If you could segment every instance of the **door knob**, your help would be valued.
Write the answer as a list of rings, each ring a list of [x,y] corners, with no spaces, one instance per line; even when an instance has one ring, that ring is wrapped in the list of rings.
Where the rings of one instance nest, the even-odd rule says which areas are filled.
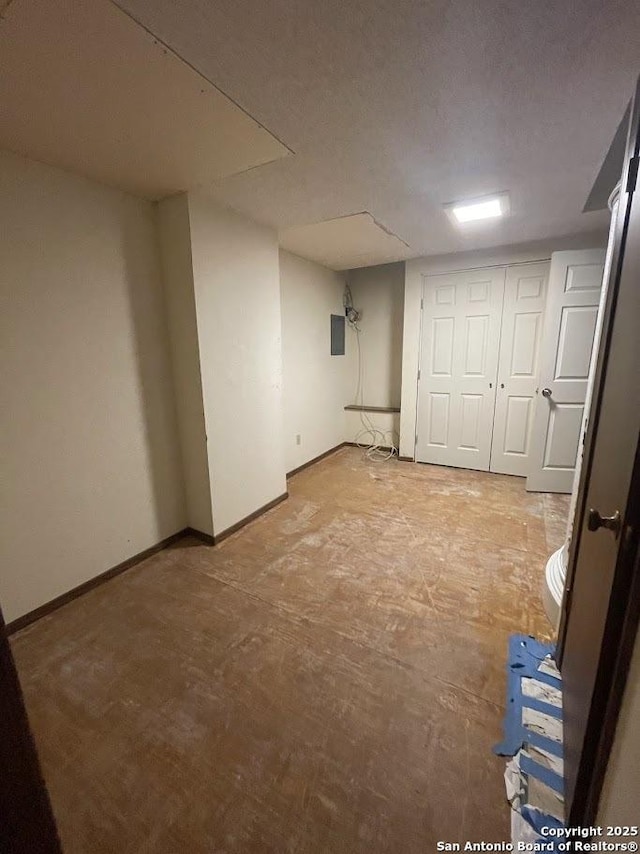
[[[548,399],[550,399],[552,395],[552,392],[550,388],[544,387],[541,392],[542,396]]]
[[[601,528],[607,529],[613,532],[616,540],[620,532],[621,522],[620,512],[618,510],[611,516],[601,516],[598,510],[591,508],[588,513],[587,527],[589,531],[595,532]]]

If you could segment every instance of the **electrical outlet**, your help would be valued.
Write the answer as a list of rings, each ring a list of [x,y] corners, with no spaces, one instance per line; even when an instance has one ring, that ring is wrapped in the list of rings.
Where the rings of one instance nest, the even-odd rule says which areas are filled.
[[[301,445],[301,436],[300,434],[296,434],[296,445]]]

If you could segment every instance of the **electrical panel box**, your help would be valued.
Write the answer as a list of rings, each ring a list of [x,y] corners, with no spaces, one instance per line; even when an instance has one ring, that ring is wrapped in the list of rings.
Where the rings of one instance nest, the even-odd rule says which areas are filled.
[[[345,355],[345,317],[341,315],[335,315],[331,314],[331,355]]]

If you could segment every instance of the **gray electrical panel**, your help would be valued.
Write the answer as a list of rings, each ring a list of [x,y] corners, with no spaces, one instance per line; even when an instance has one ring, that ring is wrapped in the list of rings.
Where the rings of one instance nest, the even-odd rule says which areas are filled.
[[[345,355],[345,317],[341,315],[335,315],[331,314],[331,355]]]

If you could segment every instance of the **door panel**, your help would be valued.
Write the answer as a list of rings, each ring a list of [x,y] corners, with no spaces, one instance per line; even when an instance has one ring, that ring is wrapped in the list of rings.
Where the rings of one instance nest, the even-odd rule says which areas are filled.
[[[634,101],[619,206],[611,236],[607,264],[608,280],[583,459],[560,630],[560,662],[563,679],[565,772],[565,799],[569,826],[595,824],[601,780],[593,771],[599,758],[598,771],[602,771],[603,722],[612,694],[612,656],[617,655],[630,589],[618,585],[622,570],[634,554],[637,535],[626,513],[640,430],[640,286],[640,201],[636,185],[637,161],[640,148],[640,83]],[[591,509],[608,518],[619,510],[621,523],[618,534],[588,520]],[[592,280],[579,268],[572,279],[585,291]]]
[[[550,413],[544,453],[544,467],[548,470],[556,469],[562,471],[572,467],[575,463],[576,450],[583,416],[584,407],[580,404],[569,404],[555,404]]]
[[[511,345],[511,361],[509,378],[538,378],[536,373],[540,329],[541,311],[536,312],[528,312],[519,314],[515,316],[513,339]]]
[[[415,457],[418,461],[485,470],[489,469],[505,274],[503,267],[424,277],[421,354],[418,399],[418,420]]]
[[[554,380],[561,381],[586,380],[588,376],[592,345],[595,331],[598,305],[574,307],[568,305],[562,308],[560,324],[560,330]]]
[[[530,465],[526,488],[530,491],[571,492],[572,488],[592,351],[600,298],[605,252],[597,249],[553,253],[549,277],[549,289],[541,342],[539,390],[548,389],[549,396],[536,395],[532,429]]]
[[[464,377],[484,377],[486,372],[487,339],[488,315],[466,317],[466,351]]]
[[[507,408],[503,449],[505,454],[509,455],[526,456],[529,444],[532,402],[530,397],[523,397],[509,396],[507,403]]]
[[[434,318],[432,324],[432,373],[439,376],[452,377],[453,367],[454,318]]]
[[[462,409],[460,439],[460,447],[468,450],[479,451],[481,442],[480,431],[480,426],[483,397],[482,395],[468,394],[462,394]]]
[[[428,440],[429,444],[435,447],[446,447],[449,433],[449,413],[450,395],[443,393],[430,393],[429,421]]]
[[[592,290],[599,292],[601,288],[602,276],[599,271],[597,265],[595,266],[591,263],[576,263],[569,265],[567,269],[565,291],[568,292],[579,292]]]
[[[534,403],[538,382],[542,327],[550,263],[543,262],[507,267],[494,428],[491,458],[491,471],[515,475],[526,476],[529,470]]]

